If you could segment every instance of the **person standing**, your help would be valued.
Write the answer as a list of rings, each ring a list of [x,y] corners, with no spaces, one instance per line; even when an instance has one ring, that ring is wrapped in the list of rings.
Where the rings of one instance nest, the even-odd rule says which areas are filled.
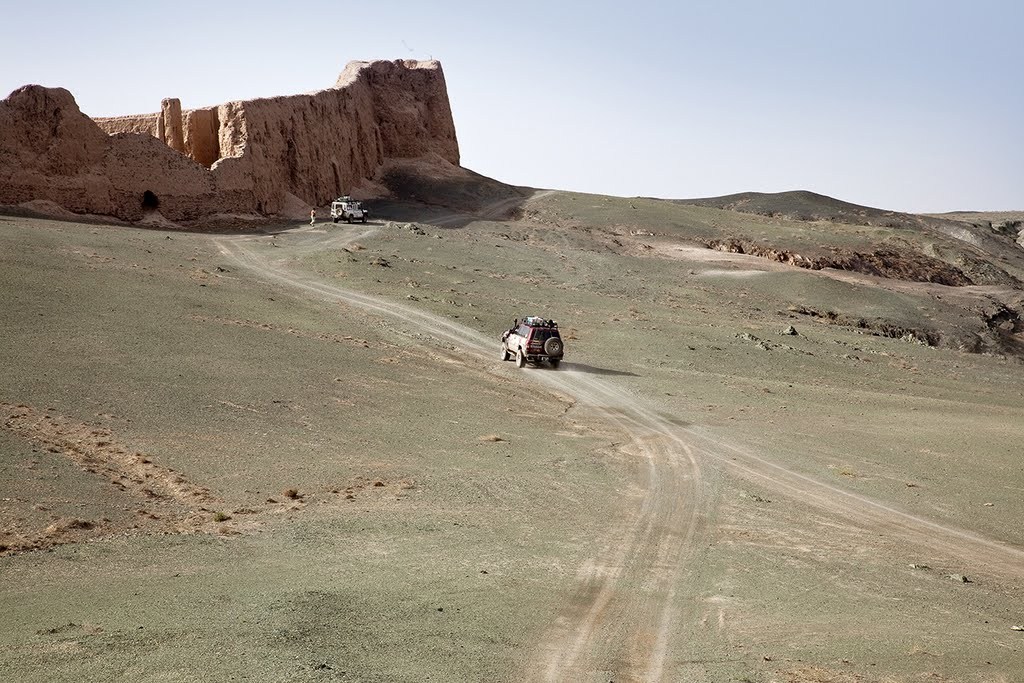
[[[315,208],[312,208],[310,214],[310,225],[314,225],[315,224],[316,212]]]

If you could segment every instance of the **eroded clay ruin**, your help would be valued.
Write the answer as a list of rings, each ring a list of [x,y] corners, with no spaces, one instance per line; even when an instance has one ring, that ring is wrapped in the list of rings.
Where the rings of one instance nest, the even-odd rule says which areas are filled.
[[[163,99],[159,113],[92,119],[81,112],[73,96],[66,89],[27,85],[0,102],[0,206],[55,205],[70,212],[137,221],[156,209],[166,220],[185,221],[219,215],[272,217],[299,212],[351,191],[373,194],[373,180],[390,161],[415,159],[458,166],[459,150],[442,68],[437,61],[349,62],[333,87],[313,93],[231,102],[212,107],[182,110],[179,99]]]

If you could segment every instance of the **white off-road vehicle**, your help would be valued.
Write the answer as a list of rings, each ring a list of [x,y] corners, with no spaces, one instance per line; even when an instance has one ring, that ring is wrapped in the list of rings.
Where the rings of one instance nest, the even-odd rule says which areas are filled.
[[[332,202],[330,214],[334,223],[344,220],[350,224],[356,220],[366,224],[369,212],[362,204],[348,196],[343,196]]]

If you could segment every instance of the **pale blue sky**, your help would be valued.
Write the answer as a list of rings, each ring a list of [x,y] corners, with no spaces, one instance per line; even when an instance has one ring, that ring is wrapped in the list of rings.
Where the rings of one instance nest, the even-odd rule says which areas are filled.
[[[607,194],[685,198],[748,191],[808,189],[857,203],[907,211],[1024,210],[1024,3],[1014,0],[814,2],[810,0],[659,2],[354,2],[315,0],[228,2],[4,2],[4,38],[0,43],[0,98],[26,82],[68,88],[87,114],[98,116],[156,111],[163,97],[179,97],[186,108],[238,99],[298,93],[329,87],[347,62],[356,59],[436,58],[443,63],[465,167],[510,183]]]

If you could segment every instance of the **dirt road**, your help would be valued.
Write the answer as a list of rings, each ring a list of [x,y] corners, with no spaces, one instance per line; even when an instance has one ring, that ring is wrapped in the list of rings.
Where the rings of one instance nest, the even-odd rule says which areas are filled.
[[[695,572],[694,559],[708,533],[707,519],[717,503],[712,492],[717,472],[757,483],[781,496],[793,498],[858,527],[870,529],[894,541],[925,547],[943,556],[982,560],[992,574],[1018,579],[1024,575],[1024,551],[960,528],[940,524],[784,467],[704,429],[679,426],[658,414],[652,398],[632,395],[610,379],[599,379],[566,362],[558,372],[534,371],[516,374],[524,381],[532,381],[571,396],[628,436],[631,451],[645,462],[642,503],[609,523],[598,553],[577,570],[578,587],[525,666],[524,680],[586,680],[599,671],[613,671],[616,680],[663,681],[671,665],[670,636],[683,625],[698,620],[694,597],[680,594],[688,572]],[[304,292],[309,296],[357,307],[454,347],[467,362],[499,368],[494,372],[515,372],[497,363],[497,340],[424,310],[334,285],[296,267],[293,258],[319,249],[338,249],[371,236],[378,227],[368,226],[330,234],[304,228],[272,237],[215,237],[220,252],[257,277]]]
[[[639,509],[623,511],[623,518],[609,524],[603,551],[578,570],[579,589],[544,639],[527,677],[532,680],[573,680],[599,668],[601,660],[611,658],[627,666],[616,674],[626,680],[660,680],[667,652],[668,635],[679,614],[674,592],[701,531],[702,510],[711,501],[702,495],[702,473],[691,449],[671,425],[610,384],[564,364],[559,372],[537,372],[524,375],[591,407],[630,438],[632,450],[647,463],[644,499]],[[377,228],[369,227],[328,237],[305,230],[278,238],[273,260],[256,244],[273,238],[215,238],[219,251],[256,275],[304,291],[313,296],[357,306],[454,346],[474,362],[491,365],[497,357],[497,341],[446,319],[415,308],[335,286],[289,268],[289,256],[312,249],[341,248],[366,238]]]

